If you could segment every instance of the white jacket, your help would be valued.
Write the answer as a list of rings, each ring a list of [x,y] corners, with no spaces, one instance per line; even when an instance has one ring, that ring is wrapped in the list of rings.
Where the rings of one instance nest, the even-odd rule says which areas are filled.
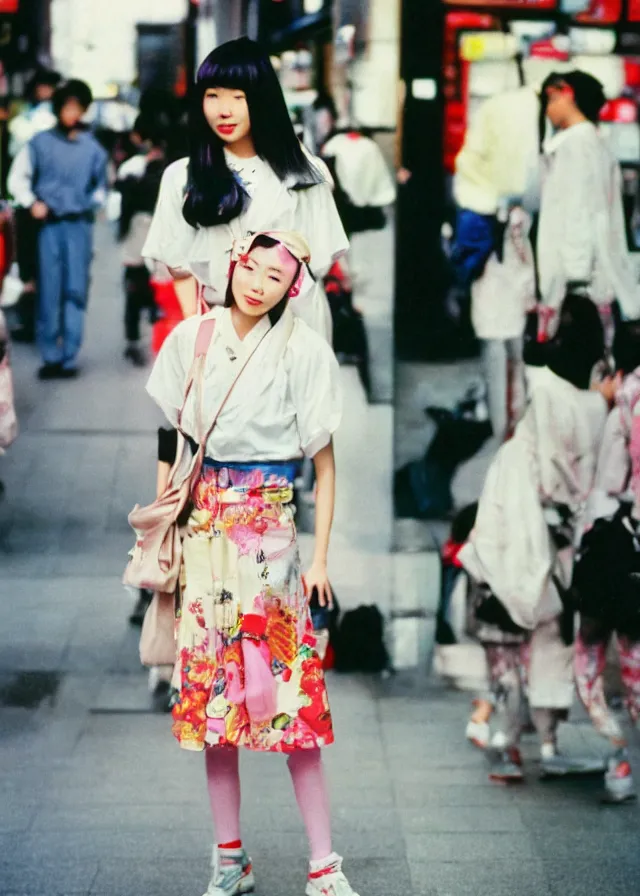
[[[640,291],[627,248],[622,201],[621,171],[617,162],[595,126],[589,122],[583,122],[558,133],[547,143],[543,160],[542,193],[537,248],[540,287],[543,303],[558,310],[564,299],[568,283],[572,281],[588,282],[589,295],[597,305],[609,304],[616,298],[625,317],[632,319],[640,317]]]
[[[396,197],[395,184],[381,150],[374,140],[359,134],[347,134],[341,133],[330,139],[321,150],[324,157],[335,157],[336,173],[342,187],[353,204],[358,207],[372,206],[383,207],[392,204]]]
[[[520,199],[527,198],[526,204],[529,209],[537,208],[538,179],[538,123],[540,106],[537,91],[532,87],[523,87],[488,98],[477,111],[466,134],[464,145],[456,159],[456,169],[453,187],[455,200],[458,206],[482,214],[494,214],[502,200],[514,198]]]

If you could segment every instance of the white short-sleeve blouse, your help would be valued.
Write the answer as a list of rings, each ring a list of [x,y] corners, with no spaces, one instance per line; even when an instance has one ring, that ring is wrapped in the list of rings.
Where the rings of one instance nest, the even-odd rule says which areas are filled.
[[[238,339],[228,308],[215,308],[203,317],[216,317],[216,326],[205,364],[202,399],[204,428],[208,427],[249,352],[259,346],[236,384],[207,443],[206,455],[216,460],[231,462],[280,461],[313,456],[329,443],[340,422],[343,411],[338,362],[326,341],[301,320],[296,320],[285,348],[275,356],[273,351],[283,319],[272,328],[267,317],[263,318],[243,340]],[[193,361],[197,333],[202,317],[193,317],[182,322],[167,338],[156,360],[147,384],[147,391],[164,412],[169,422],[176,427],[188,375]],[[182,417],[182,431],[197,440],[196,395],[192,389]]]
[[[324,182],[307,188],[296,188],[294,181],[281,182],[268,164],[257,156],[247,160],[239,160],[227,153],[228,163],[249,194],[250,200],[244,213],[229,223],[203,228],[193,228],[185,221],[182,212],[187,182],[188,157],[181,159],[168,166],[163,176],[158,200],[143,252],[144,258],[161,262],[170,268],[190,272],[205,288],[205,298],[210,305],[223,304],[227,284],[230,250],[234,240],[262,230],[297,231],[305,237],[311,249],[310,267],[313,277],[307,273],[303,281],[300,295],[290,303],[293,311],[319,332],[327,331],[327,309],[315,307],[326,303],[326,298],[319,295],[319,283],[337,258],[347,251],[349,244],[336,208],[330,182]],[[325,169],[319,160],[311,159],[322,174]]]

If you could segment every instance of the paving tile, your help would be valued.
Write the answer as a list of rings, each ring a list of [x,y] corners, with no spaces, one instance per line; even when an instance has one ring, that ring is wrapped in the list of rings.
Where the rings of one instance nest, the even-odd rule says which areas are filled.
[[[500,807],[486,806],[471,807],[467,805],[456,807],[437,805],[426,806],[422,809],[413,809],[399,808],[397,814],[404,831],[409,834],[452,833],[522,833],[526,831],[519,808],[515,806]]]
[[[491,861],[478,861],[475,865],[471,865],[462,858],[448,862],[409,862],[414,896],[503,896],[555,896],[548,883],[545,868],[541,862],[529,860]]]
[[[486,833],[482,832],[462,833],[437,833],[429,832],[425,834],[406,833],[405,837],[407,848],[407,857],[410,862],[457,862],[480,863],[493,860],[528,860],[537,858],[530,835],[525,833]]]

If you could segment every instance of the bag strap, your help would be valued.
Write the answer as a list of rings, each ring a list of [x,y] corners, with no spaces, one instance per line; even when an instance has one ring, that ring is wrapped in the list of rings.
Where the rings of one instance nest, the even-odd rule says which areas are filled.
[[[194,352],[194,358],[187,378],[182,405],[178,413],[177,422],[179,430],[182,423],[182,418],[188,397],[198,374],[203,369],[204,361],[212,341],[216,325],[216,317],[209,317],[201,320],[197,331]]]

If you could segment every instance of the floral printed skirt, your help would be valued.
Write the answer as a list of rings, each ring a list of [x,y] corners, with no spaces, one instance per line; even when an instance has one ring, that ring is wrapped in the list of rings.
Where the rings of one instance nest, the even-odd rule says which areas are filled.
[[[193,507],[184,537],[178,625],[178,652],[174,681],[178,693],[173,708],[173,732],[183,749],[202,750],[205,746],[234,745],[260,751],[289,752],[328,745],[333,742],[332,722],[323,674],[303,584],[291,501],[293,473],[292,464],[223,465],[207,461],[193,495]],[[269,719],[251,719],[245,703],[244,639],[251,639],[258,645],[275,682],[275,713]]]

